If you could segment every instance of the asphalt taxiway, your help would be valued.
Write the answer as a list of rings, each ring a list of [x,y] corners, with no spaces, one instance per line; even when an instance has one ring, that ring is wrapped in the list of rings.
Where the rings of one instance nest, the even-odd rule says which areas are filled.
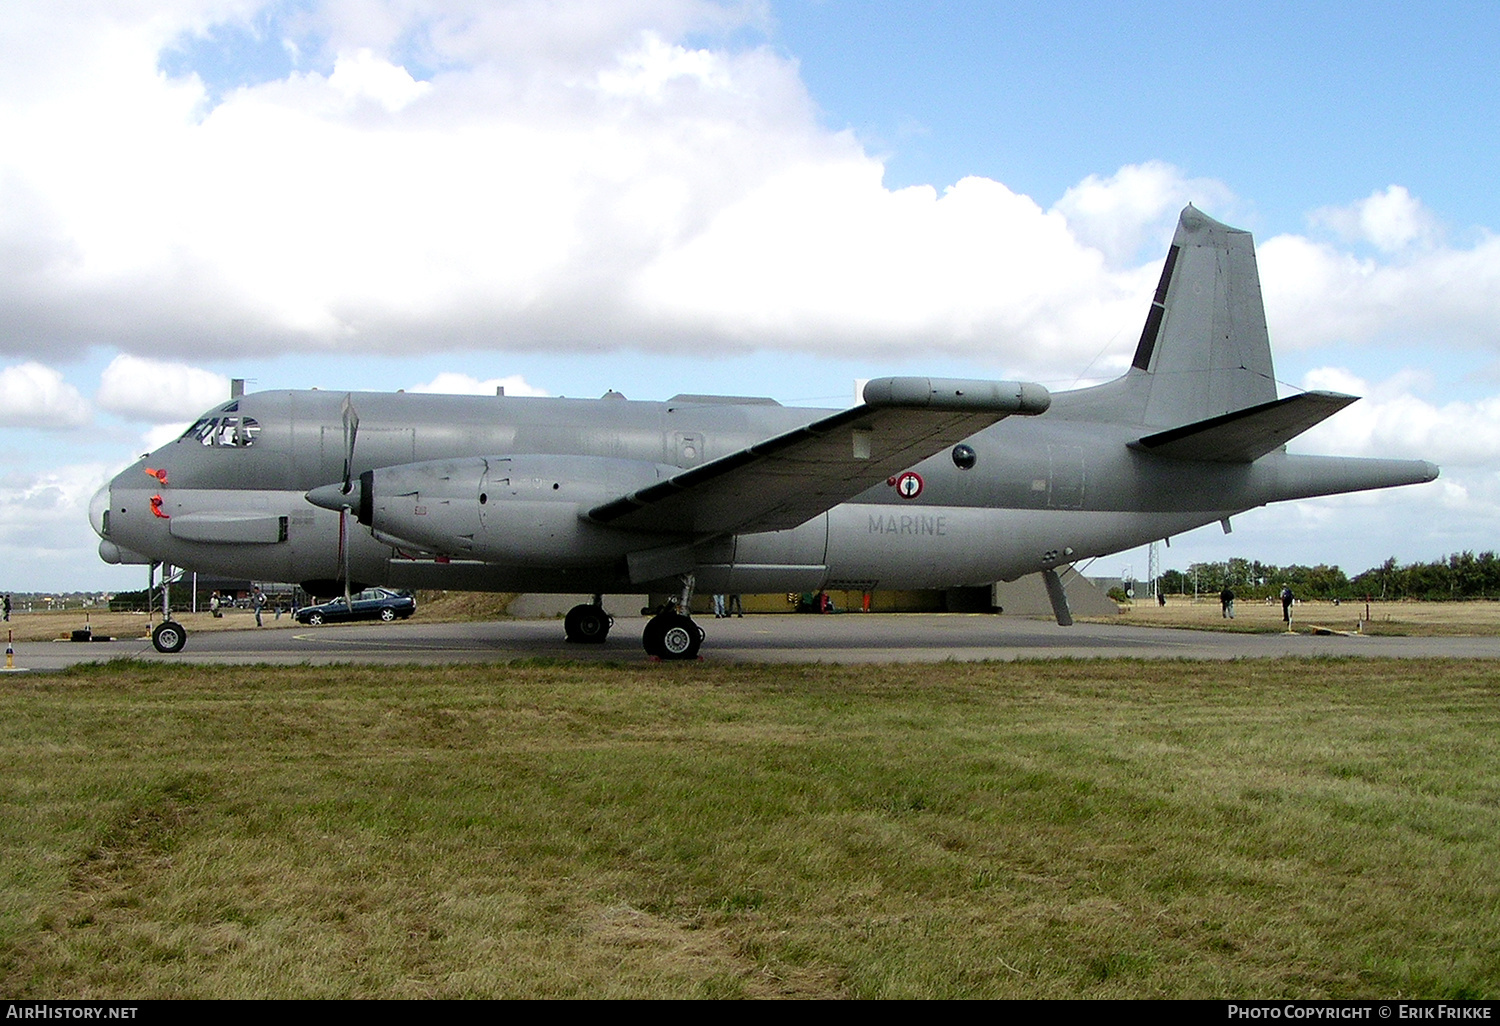
[[[850,614],[827,616],[761,614],[729,619],[698,618],[708,634],[700,658],[713,663],[848,663],[1000,660],[1062,658],[1228,659],[1294,656],[1349,656],[1409,658],[1500,658],[1500,637],[1393,637],[1244,634],[1090,623],[1064,628],[1046,620],[973,614]],[[162,655],[142,638],[89,643],[45,642],[16,643],[15,666],[29,670],[56,670],[73,664],[123,658],[204,664],[440,664],[486,662],[540,657],[582,660],[648,661],[639,641],[644,618],[619,618],[604,645],[567,644],[560,620],[509,620],[475,623],[380,623],[194,633],[181,653]]]

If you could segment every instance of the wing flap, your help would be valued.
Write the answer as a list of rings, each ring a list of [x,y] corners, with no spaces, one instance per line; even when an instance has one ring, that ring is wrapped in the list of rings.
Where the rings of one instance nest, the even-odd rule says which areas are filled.
[[[1288,441],[1355,401],[1358,397],[1338,393],[1314,391],[1303,393],[1145,436],[1129,444],[1132,448],[1175,459],[1238,463],[1249,463],[1282,446]]]
[[[1043,386],[1028,383],[912,378],[873,379],[865,388],[863,404],[770,439],[592,509],[586,516],[592,521],[626,529],[711,534],[790,529],[941,450],[1010,415],[1033,415],[1046,411],[1051,397]]]

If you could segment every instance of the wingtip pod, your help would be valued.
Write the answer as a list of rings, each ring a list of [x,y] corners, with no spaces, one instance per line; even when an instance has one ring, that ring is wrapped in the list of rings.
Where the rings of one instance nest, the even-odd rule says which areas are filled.
[[[871,407],[901,407],[963,411],[984,411],[1022,415],[1036,415],[1045,412],[1051,405],[1051,393],[1041,384],[1027,382],[924,378],[920,377],[890,377],[873,379],[866,384],[863,393],[864,402]]]

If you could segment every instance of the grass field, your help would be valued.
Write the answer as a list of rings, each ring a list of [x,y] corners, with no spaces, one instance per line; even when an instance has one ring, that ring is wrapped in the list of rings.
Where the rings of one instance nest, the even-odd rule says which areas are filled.
[[[216,668],[122,663],[6,683],[0,690],[0,994],[14,997],[1069,996],[1497,996],[1500,982],[1500,668],[1494,662],[1256,661],[1222,664],[1104,661],[839,668],[536,664],[441,668]]]
[[[1303,633],[1319,627],[1389,636],[1460,636],[1493,635],[1500,633],[1500,601],[1465,601],[1461,602],[1381,602],[1363,603],[1300,602],[1294,606],[1293,628]],[[1121,616],[1101,622],[1255,633],[1280,632],[1286,629],[1279,600],[1268,606],[1263,602],[1236,601],[1234,620],[1223,618],[1216,593],[1194,603],[1190,597],[1169,596],[1166,606],[1160,607],[1152,600],[1139,600],[1123,610]]]
[[[1303,633],[1319,627],[1390,636],[1471,636],[1500,634],[1500,601],[1472,601],[1464,602],[1371,602],[1367,622],[1364,603],[1299,603],[1295,608],[1295,628]],[[1105,619],[1080,617],[1084,621],[1253,633],[1285,631],[1279,602],[1272,606],[1251,602],[1237,602],[1235,620],[1223,619],[1216,596],[1195,603],[1189,597],[1171,596],[1164,608],[1144,600],[1126,608],[1120,616]],[[417,618],[432,622],[486,621],[502,618],[514,595],[453,592],[421,595]],[[47,641],[59,638],[86,624],[81,610],[16,614],[9,625],[17,642]],[[96,634],[138,638],[147,634],[148,617],[144,614],[91,612],[88,622]],[[208,613],[179,613],[175,616],[189,632],[254,629],[253,612],[232,609],[216,620]],[[263,617],[265,629],[298,627],[289,615],[278,620],[268,612]]]

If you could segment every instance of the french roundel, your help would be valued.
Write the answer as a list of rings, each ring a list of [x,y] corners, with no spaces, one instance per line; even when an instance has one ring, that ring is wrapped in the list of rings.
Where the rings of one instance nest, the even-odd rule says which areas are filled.
[[[895,485],[898,494],[904,499],[914,499],[920,495],[924,486],[923,480],[919,474],[913,471],[908,471],[903,473],[896,478]]]

